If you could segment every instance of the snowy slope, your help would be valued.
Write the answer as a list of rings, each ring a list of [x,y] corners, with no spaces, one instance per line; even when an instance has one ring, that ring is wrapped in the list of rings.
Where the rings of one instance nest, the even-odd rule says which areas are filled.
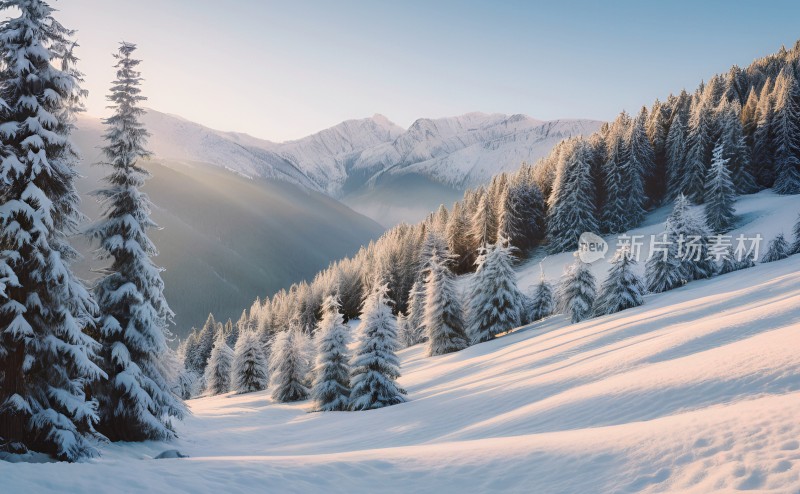
[[[182,438],[175,443],[117,444],[105,447],[103,458],[84,464],[0,464],[0,476],[10,492],[144,490],[181,492],[383,492],[496,492],[579,493],[638,492],[730,492],[740,490],[786,493],[800,492],[800,287],[800,254],[789,259],[690,284],[667,293],[647,296],[645,306],[572,325],[558,315],[492,341],[446,356],[425,359],[419,346],[402,351],[402,385],[409,391],[409,403],[370,412],[307,413],[308,403],[274,405],[266,393],[197,399],[189,402],[194,415],[178,427]],[[800,209],[800,197],[781,197],[763,193],[743,198],[737,206],[744,219],[740,231],[761,233],[767,238],[790,227]],[[168,448],[178,448],[192,458],[156,461],[149,459]],[[558,256],[545,261],[546,271],[559,270],[565,259]],[[539,269],[533,262],[520,270],[523,281]],[[651,225],[640,231],[657,233],[659,211]]]
[[[150,146],[157,157],[176,162],[201,162],[228,169],[247,177],[283,180],[342,200],[355,209],[389,227],[401,220],[416,221],[442,203],[449,203],[466,189],[485,183],[496,173],[515,170],[524,162],[535,162],[563,138],[590,133],[599,128],[600,122],[589,120],[560,120],[545,122],[521,115],[471,113],[455,117],[417,120],[406,130],[377,114],[370,118],[348,121],[301,139],[280,143],[263,140],[244,134],[214,130],[174,115],[149,110],[143,120],[151,133]],[[409,184],[417,184],[414,211],[407,211],[404,204],[391,198],[407,191]],[[99,126],[99,120],[85,116],[79,121],[82,127]]]

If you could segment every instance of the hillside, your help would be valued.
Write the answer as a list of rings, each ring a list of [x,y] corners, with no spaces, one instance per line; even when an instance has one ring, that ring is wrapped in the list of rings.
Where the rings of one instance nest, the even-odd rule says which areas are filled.
[[[308,403],[274,405],[266,392],[238,396],[226,395],[189,401],[194,415],[178,427],[183,438],[175,444],[107,445],[101,459],[78,465],[0,464],[5,485],[19,492],[58,487],[89,492],[117,487],[194,492],[236,492],[252,489],[341,492],[368,491],[379,485],[386,492],[432,491],[485,492],[728,492],[736,490],[789,493],[800,489],[800,425],[797,421],[800,398],[800,255],[784,260],[690,284],[664,294],[646,296],[645,306],[571,325],[561,316],[554,316],[492,341],[446,356],[425,359],[420,345],[401,351],[403,377],[399,381],[408,391],[409,403],[367,412],[307,413]],[[740,199],[736,206],[742,222],[734,233],[761,233],[767,240],[792,223],[800,207],[800,196],[778,196],[765,192]],[[179,460],[151,460],[156,454],[175,447],[191,457]],[[658,233],[663,211],[657,211],[637,233]],[[567,257],[556,256],[545,260],[546,273],[559,273]],[[538,265],[531,263],[520,268],[521,284],[538,272]],[[601,274],[607,265],[599,260],[595,269]]]
[[[380,235],[381,227],[326,195],[282,181],[246,178],[227,170],[202,163],[155,159],[145,165],[154,177],[143,187],[156,205],[152,218],[164,229],[152,232],[152,237],[160,252],[155,262],[167,270],[163,273],[167,298],[176,315],[175,333],[182,338],[192,326],[201,326],[210,311],[221,320],[238,319],[242,309],[258,295],[271,294],[301,279],[311,277],[331,261],[356,252],[361,245]],[[76,185],[83,196],[82,210],[92,219],[99,216],[99,204],[86,193],[98,188],[101,178],[108,170],[89,165],[99,159],[98,151],[100,128],[83,119],[75,138],[85,156],[80,172],[83,176]],[[88,269],[100,267],[92,258],[90,249],[80,237],[76,242],[86,259],[77,267],[80,275],[87,278],[95,276]]]
[[[440,204],[449,204],[462,195],[465,189],[487,183],[494,174],[515,170],[524,162],[533,162],[547,154],[554,145],[566,137],[591,133],[599,128],[600,122],[589,120],[540,121],[524,115],[470,113],[462,116],[436,119],[418,119],[406,131],[381,115],[359,120],[350,120],[298,140],[276,143],[241,134],[217,131],[172,115],[150,110],[143,120],[152,134],[151,147],[157,157],[172,161],[201,162],[228,169],[247,177],[282,180],[336,198],[387,227],[402,221],[417,221]],[[87,125],[96,125],[96,120],[86,117]]]

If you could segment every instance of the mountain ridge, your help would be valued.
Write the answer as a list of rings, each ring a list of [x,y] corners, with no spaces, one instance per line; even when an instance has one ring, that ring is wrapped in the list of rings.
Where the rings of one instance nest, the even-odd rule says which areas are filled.
[[[351,119],[303,138],[276,143],[243,133],[215,130],[179,116],[148,109],[143,120],[151,135],[149,146],[157,158],[186,163],[199,162],[227,169],[245,177],[282,181],[325,194],[346,204],[386,226],[402,221],[416,221],[442,203],[448,203],[461,195],[465,189],[486,183],[494,174],[517,169],[522,162],[534,162],[545,155],[562,138],[594,132],[601,125],[600,121],[579,119],[543,121],[521,114],[511,114],[471,112],[456,117],[418,118],[406,130],[379,113],[363,119]],[[410,207],[400,202],[403,190],[413,184],[422,184]],[[99,126],[101,121],[97,117],[81,116],[78,126]]]

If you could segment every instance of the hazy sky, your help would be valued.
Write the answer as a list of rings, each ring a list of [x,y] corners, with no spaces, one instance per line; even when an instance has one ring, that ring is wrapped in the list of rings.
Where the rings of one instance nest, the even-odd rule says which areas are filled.
[[[419,117],[451,116],[471,111],[522,113],[538,118],[583,117],[607,120],[623,109],[632,111],[683,87],[694,88],[701,79],[792,44],[799,37],[800,1],[761,2],[738,1],[542,1],[397,0],[379,1],[147,0],[60,0],[53,3],[63,24],[78,31],[80,67],[86,74],[90,114],[104,115],[104,96],[114,75],[111,54],[120,39],[138,43],[149,106],[223,130],[234,130],[273,140],[295,139],[345,120],[381,113],[404,127]]]

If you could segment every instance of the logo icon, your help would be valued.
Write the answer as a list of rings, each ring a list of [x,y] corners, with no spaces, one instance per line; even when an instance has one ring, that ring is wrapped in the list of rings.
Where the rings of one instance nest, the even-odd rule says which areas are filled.
[[[608,245],[602,237],[590,232],[585,232],[580,235],[578,245],[578,257],[585,263],[591,263],[604,258],[608,250]]]

